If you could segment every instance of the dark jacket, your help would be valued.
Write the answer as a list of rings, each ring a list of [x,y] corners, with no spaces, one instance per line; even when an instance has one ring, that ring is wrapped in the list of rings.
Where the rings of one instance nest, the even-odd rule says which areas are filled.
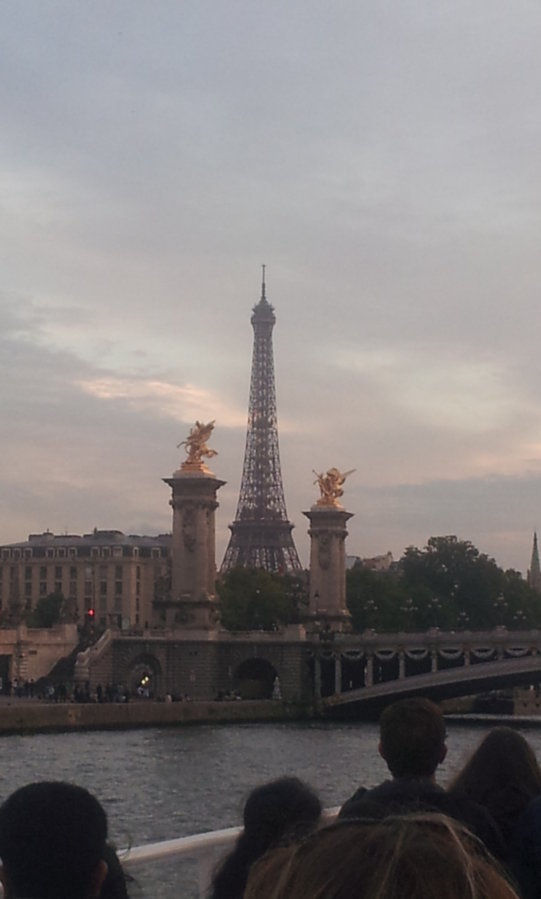
[[[373,817],[380,818],[388,815],[412,812],[437,812],[448,816],[462,823],[483,842],[489,851],[500,861],[505,860],[506,850],[500,831],[486,809],[469,799],[451,795],[427,778],[398,778],[384,782],[373,789],[359,788],[340,810],[339,817]]]

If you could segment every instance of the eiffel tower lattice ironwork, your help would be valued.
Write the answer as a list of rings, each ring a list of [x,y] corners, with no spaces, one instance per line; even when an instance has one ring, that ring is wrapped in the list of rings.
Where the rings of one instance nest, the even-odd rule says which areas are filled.
[[[251,321],[254,331],[254,338],[247,435],[241,486],[235,520],[230,526],[231,536],[221,567],[222,574],[237,566],[248,568],[260,568],[277,573],[290,573],[302,570],[292,536],[293,525],[287,517],[280,465],[278,437],[272,337],[275,316],[273,308],[266,298],[265,269],[263,265],[261,300],[254,306]]]

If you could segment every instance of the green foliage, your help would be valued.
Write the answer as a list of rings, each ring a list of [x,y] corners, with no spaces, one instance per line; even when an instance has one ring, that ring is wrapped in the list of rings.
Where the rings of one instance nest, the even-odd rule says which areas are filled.
[[[235,568],[226,574],[221,582],[216,585],[221,602],[221,618],[223,626],[229,630],[274,630],[278,627],[299,621],[299,604],[305,601],[302,585],[297,579],[291,576],[279,576],[260,569],[251,569]]]
[[[62,593],[53,592],[45,597],[41,597],[38,601],[35,608],[28,614],[26,621],[28,626],[32,628],[51,628],[60,621],[64,605],[64,598]]]
[[[358,567],[348,572],[347,587],[348,606],[351,612],[354,629],[360,631],[372,627],[379,631],[425,630],[431,627],[484,629],[502,625],[511,628],[541,626],[541,597],[527,585],[518,572],[500,568],[493,559],[482,553],[469,541],[460,540],[455,536],[430,537],[425,549],[409,546],[401,559],[398,573],[374,572]]]

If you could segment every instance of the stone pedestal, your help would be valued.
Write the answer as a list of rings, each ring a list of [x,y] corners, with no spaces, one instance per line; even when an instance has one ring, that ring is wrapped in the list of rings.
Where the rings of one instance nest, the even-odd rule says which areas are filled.
[[[329,505],[314,504],[309,511],[303,513],[310,521],[309,535],[311,539],[309,617],[313,622],[317,622],[324,630],[345,631],[350,629],[350,615],[346,605],[346,564],[345,541],[347,535],[346,522],[353,516],[337,503]]]
[[[171,554],[172,572],[170,597],[162,606],[162,619],[167,625],[187,628],[212,629],[218,626],[218,615],[215,591],[216,568],[215,557],[215,511],[218,506],[216,497],[217,491],[225,482],[217,479],[213,473],[200,463],[193,465],[185,463],[171,477],[163,479],[172,489],[173,526]]]

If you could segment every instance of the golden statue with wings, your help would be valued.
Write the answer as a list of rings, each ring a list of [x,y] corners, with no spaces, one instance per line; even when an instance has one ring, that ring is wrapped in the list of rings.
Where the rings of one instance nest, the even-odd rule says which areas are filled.
[[[321,495],[317,503],[318,506],[331,506],[339,507],[338,498],[344,495],[343,486],[347,477],[355,471],[355,468],[343,473],[333,466],[325,473],[319,473],[314,470],[313,472],[316,476],[314,483],[319,485]]]
[[[215,420],[205,424],[197,420],[190,431],[188,437],[177,445],[177,449],[183,446],[186,446],[187,458],[181,467],[199,468],[204,469],[203,457],[211,458],[217,455],[217,451],[208,447],[207,443],[214,428]]]

